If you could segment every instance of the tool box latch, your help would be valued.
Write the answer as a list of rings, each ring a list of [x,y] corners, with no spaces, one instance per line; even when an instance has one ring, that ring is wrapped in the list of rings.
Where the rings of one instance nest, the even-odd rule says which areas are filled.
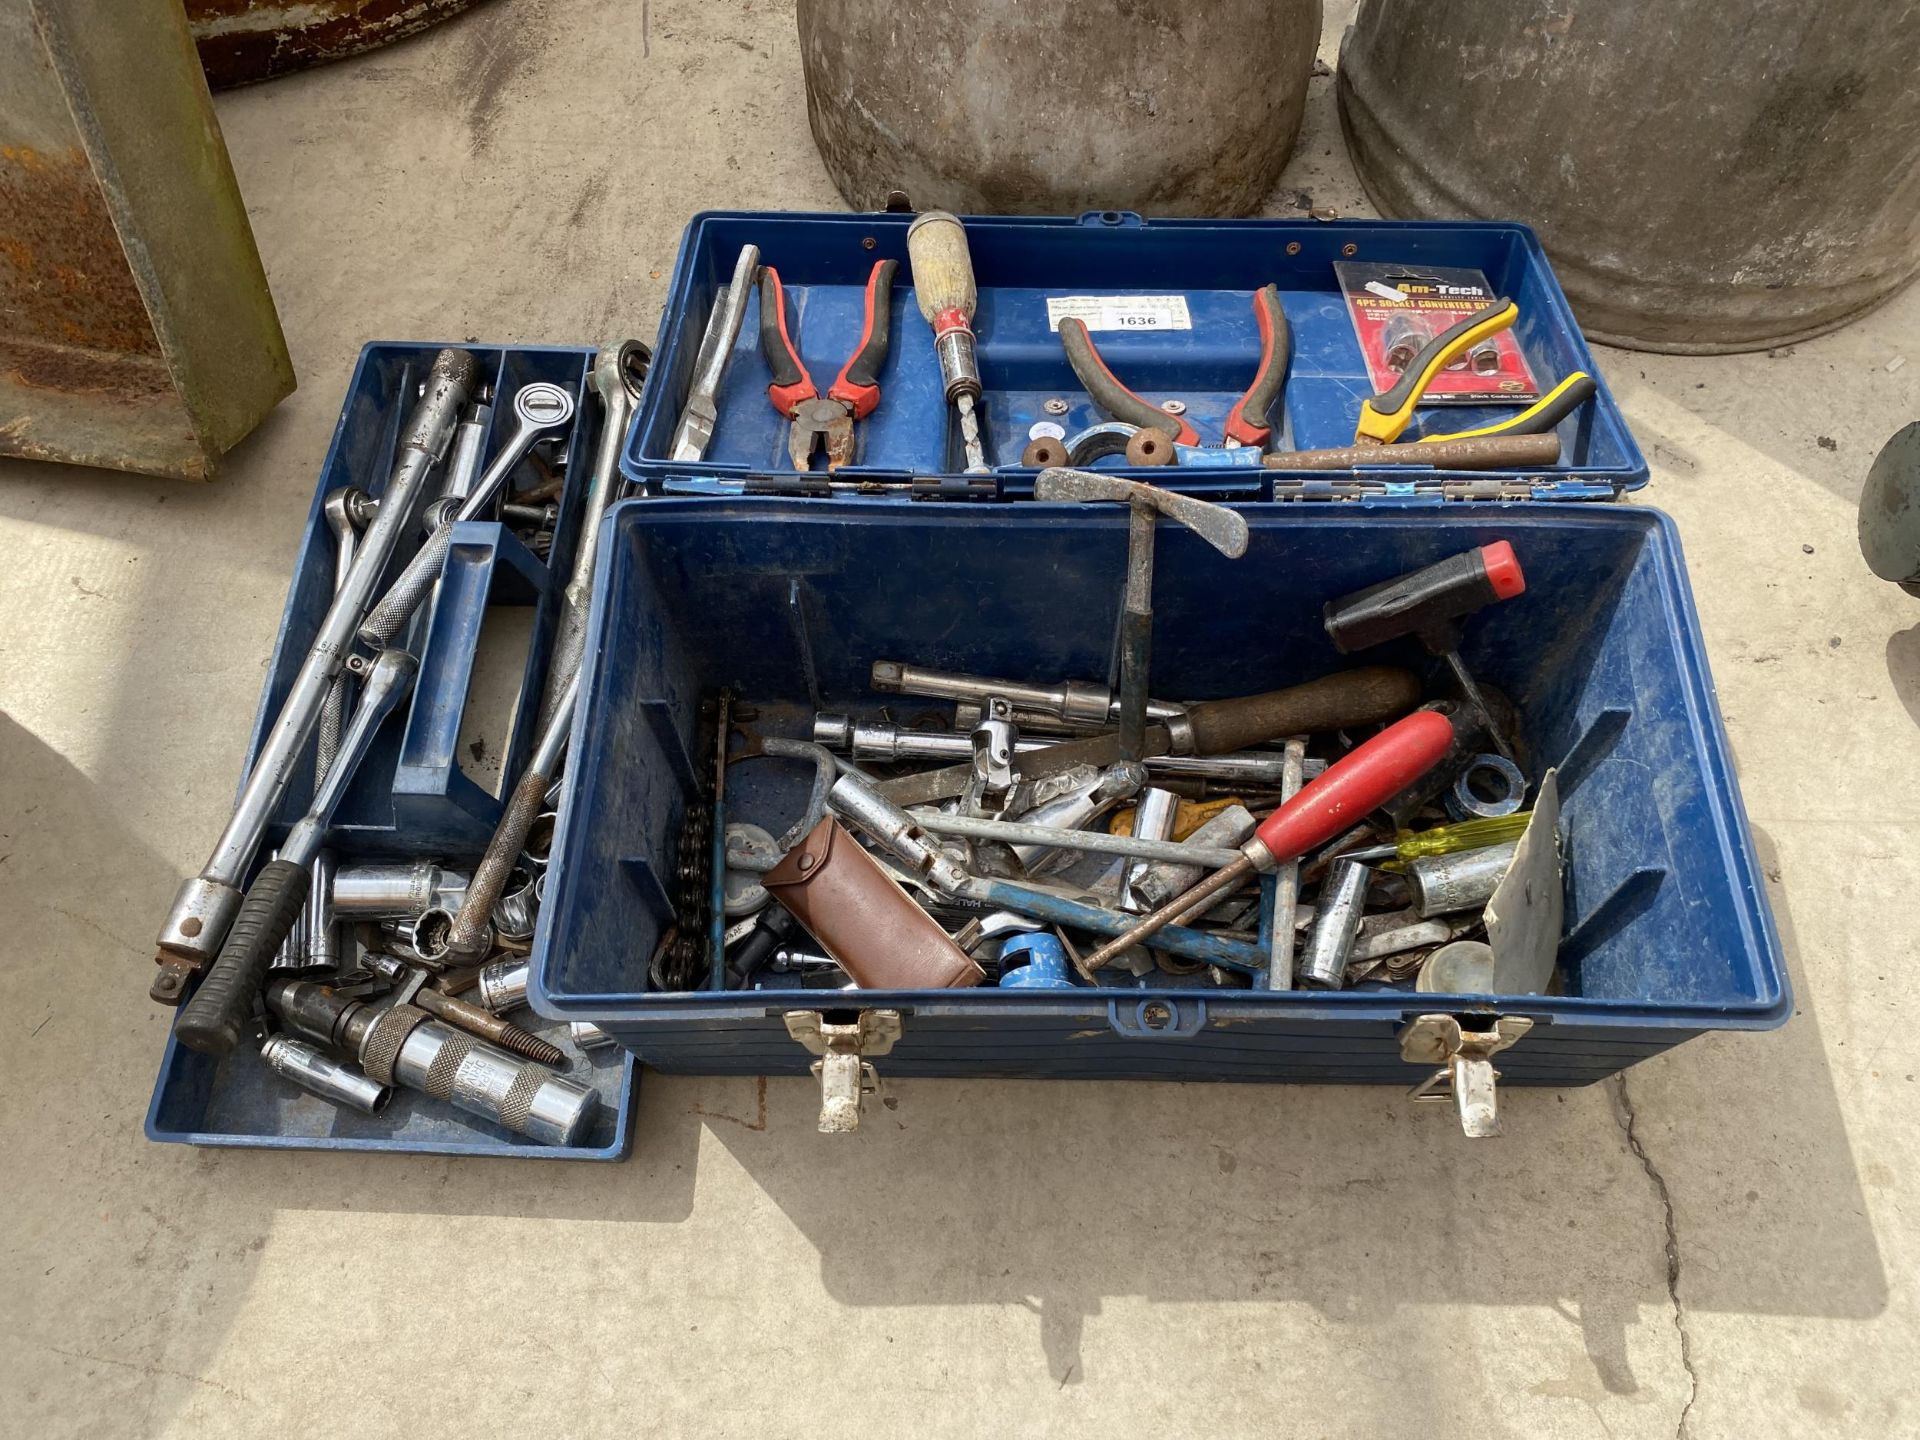
[[[1496,1086],[1499,1072],[1491,1065],[1491,1056],[1514,1044],[1532,1029],[1533,1021],[1522,1016],[1493,1017],[1491,1029],[1466,1029],[1457,1017],[1447,1014],[1426,1014],[1416,1017],[1398,1033],[1402,1059],[1408,1063],[1439,1066],[1436,1070],[1409,1092],[1413,1100],[1454,1101],[1463,1132],[1471,1139],[1499,1135]]]
[[[858,1128],[863,1097],[879,1088],[878,1074],[866,1057],[887,1054],[902,1034],[902,1020],[899,1011],[874,1009],[860,1011],[857,1023],[828,1023],[820,1011],[789,1011],[784,1018],[790,1036],[810,1052],[822,1057],[810,1069],[820,1079],[822,1101],[818,1124],[820,1133],[847,1133]]]

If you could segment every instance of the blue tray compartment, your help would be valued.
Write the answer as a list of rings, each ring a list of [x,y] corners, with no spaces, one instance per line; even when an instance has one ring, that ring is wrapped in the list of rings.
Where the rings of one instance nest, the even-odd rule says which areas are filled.
[[[438,599],[417,616],[408,640],[422,663],[413,693],[382,728],[337,814],[330,843],[347,860],[428,854],[458,862],[476,857],[494,830],[502,802],[461,771],[454,753],[477,645],[488,605],[537,606],[525,674],[543,675],[565,574],[578,541],[578,517],[601,419],[584,382],[595,352],[581,347],[497,347],[468,345],[495,400],[486,456],[490,459],[512,432],[511,395],[538,379],[570,390],[580,410],[564,450],[567,478],[548,569],[502,524],[472,521],[457,527]],[[169,1035],[146,1122],[147,1135],[157,1141],[264,1148],[348,1149],[617,1161],[628,1153],[637,1066],[623,1056],[576,1058],[574,1074],[599,1087],[604,1102],[599,1127],[583,1146],[562,1149],[539,1145],[401,1089],[381,1116],[367,1117],[329,1105],[271,1073],[249,1049],[220,1062],[177,1046]],[[378,343],[361,350],[295,555],[292,579],[246,757],[248,770],[314,638],[333,592],[334,543],[321,509],[327,493],[354,484],[378,498],[392,468],[401,426],[435,354],[449,343]],[[507,759],[507,774],[517,774],[529,749],[539,687],[522,683]],[[311,799],[311,758],[295,773],[265,846],[277,845]],[[397,551],[388,573],[395,576],[418,544],[418,532]],[[523,488],[537,477],[531,461],[523,461],[508,483]],[[573,1054],[562,1029],[549,1037]]]
[[[1648,468],[1594,362],[1535,235],[1521,224],[1469,222],[1143,220],[1106,211],[1074,220],[972,216],[966,222],[980,296],[976,317],[987,433],[1005,497],[1030,496],[1034,471],[1016,468],[1033,423],[1053,420],[1071,433],[1105,419],[1081,391],[1045,315],[1048,295],[1183,294],[1193,328],[1094,336],[1115,373],[1149,400],[1178,399],[1205,443],[1219,445],[1225,416],[1252,378],[1259,347],[1250,296],[1264,284],[1278,283],[1293,335],[1293,355],[1275,449],[1350,446],[1360,404],[1372,390],[1332,266],[1340,258],[1478,268],[1522,310],[1514,332],[1544,388],[1576,368],[1602,379],[1600,395],[1561,425],[1562,463],[1541,471],[1419,472],[1425,481],[1502,478],[1559,486],[1570,495],[1608,496],[1645,484]],[[751,299],[723,387],[714,439],[702,464],[673,463],[666,458],[716,291],[728,282],[740,245],[753,242],[782,276],[803,357],[823,389],[844,361],[861,327],[864,282],[875,259],[901,260],[880,407],[856,427],[856,459],[838,478],[889,481],[959,471],[958,451],[926,322],[915,304],[905,245],[910,216],[709,212],[694,216],[684,235],[659,339],[656,376],[628,439],[622,470],[649,490],[698,493],[757,474],[792,474],[785,456],[786,425],[766,400],[767,370],[758,346],[759,297]],[[1099,465],[1202,494],[1272,499],[1273,483],[1313,472],[1190,469],[1130,470],[1115,456]],[[1407,438],[1491,423],[1512,408],[1438,407],[1421,409]],[[1068,401],[1067,414],[1048,414],[1048,399]]]

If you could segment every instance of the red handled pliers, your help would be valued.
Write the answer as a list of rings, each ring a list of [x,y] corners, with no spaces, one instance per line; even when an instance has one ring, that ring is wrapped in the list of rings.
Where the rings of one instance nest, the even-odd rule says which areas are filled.
[[[1251,297],[1260,339],[1260,359],[1252,383],[1228,413],[1224,426],[1226,447],[1250,446],[1264,447],[1272,432],[1266,418],[1285,385],[1290,357],[1291,335],[1276,285],[1267,285]],[[1083,321],[1072,317],[1061,320],[1057,331],[1073,371],[1090,398],[1115,419],[1171,435],[1177,445],[1196,446],[1203,444],[1196,430],[1182,417],[1171,414],[1131,391],[1113,374],[1095,347]]]
[[[822,399],[795,345],[787,322],[782,285],[775,267],[762,266],[759,327],[762,350],[772,375],[767,394],[777,412],[791,422],[787,449],[795,471],[808,472],[816,448],[824,445],[829,473],[853,459],[854,421],[868,416],[879,404],[878,374],[884,363],[889,345],[891,288],[899,262],[890,258],[875,263],[866,283],[863,328],[855,349]]]

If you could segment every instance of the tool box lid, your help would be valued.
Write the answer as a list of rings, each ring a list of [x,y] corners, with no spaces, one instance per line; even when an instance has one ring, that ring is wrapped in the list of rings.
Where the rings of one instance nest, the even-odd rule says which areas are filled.
[[[1648,467],[1598,369],[1537,238],[1527,226],[1502,222],[1151,219],[1113,210],[1069,218],[989,216],[964,218],[979,297],[975,318],[985,431],[994,475],[968,485],[928,323],[914,302],[906,236],[912,215],[712,211],[693,216],[684,233],[660,329],[653,375],[621,458],[623,474],[649,494],[742,494],[803,484],[816,493],[860,494],[926,498],[1029,499],[1037,470],[1018,461],[1035,432],[1073,436],[1105,420],[1072,373],[1055,328],[1062,313],[1091,314],[1102,358],[1137,393],[1186,419],[1208,446],[1219,446],[1226,415],[1250,382],[1261,352],[1252,295],[1267,283],[1277,285],[1293,340],[1287,385],[1272,415],[1276,452],[1351,445],[1360,405],[1374,390],[1334,265],[1368,257],[1407,266],[1476,268],[1520,309],[1512,331],[1544,388],[1579,369],[1595,376],[1598,393],[1560,424],[1561,463],[1531,470],[1463,471],[1376,465],[1322,472],[1264,468],[1251,448],[1229,453],[1231,464],[1127,467],[1124,455],[1098,461],[1098,467],[1211,498],[1325,500],[1388,504],[1473,500],[1612,499],[1647,482]],[[797,349],[823,391],[855,346],[865,322],[865,285],[877,259],[899,260],[879,407],[856,423],[854,460],[837,471],[829,493],[821,459],[803,482],[787,460],[787,423],[766,396],[771,373],[759,347],[759,290],[750,298],[720,387],[713,437],[701,461],[669,459],[709,316],[746,243],[779,273]],[[1511,407],[1435,406],[1418,409],[1406,438],[1483,426],[1513,413]]]

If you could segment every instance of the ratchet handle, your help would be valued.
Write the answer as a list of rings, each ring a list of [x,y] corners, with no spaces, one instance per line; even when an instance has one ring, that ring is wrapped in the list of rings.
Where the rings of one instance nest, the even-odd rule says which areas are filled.
[[[792,419],[799,404],[817,397],[817,389],[792,339],[786,316],[784,289],[774,266],[764,265],[761,272],[760,289],[759,333],[761,346],[771,377],[767,392],[772,405],[781,416]]]
[[[1394,723],[1341,758],[1266,819],[1256,830],[1254,840],[1278,864],[1284,864],[1339,836],[1433,769],[1445,757],[1455,738],[1452,723],[1446,716],[1434,711],[1419,711]]]
[[[1172,415],[1131,391],[1114,375],[1097,350],[1084,322],[1073,316],[1061,320],[1058,334],[1069,363],[1082,387],[1099,407],[1118,420],[1145,428],[1151,428],[1172,436],[1176,444],[1194,446],[1199,444],[1199,435],[1183,418]]]
[[[880,399],[878,375],[885,362],[889,348],[891,293],[899,262],[893,258],[875,262],[865,288],[863,326],[858,344],[829,389],[828,397],[847,405],[854,419],[866,418],[877,406]]]
[[[1519,315],[1518,305],[1509,298],[1501,297],[1432,338],[1413,358],[1394,385],[1363,402],[1355,435],[1355,443],[1392,443],[1405,430],[1424,391],[1435,376],[1482,341],[1514,324]]]
[[[1574,371],[1532,405],[1499,422],[1481,428],[1422,437],[1419,444],[1493,436],[1521,436],[1545,434],[1555,429],[1562,420],[1593,398],[1598,389],[1597,382],[1586,372]]]
[[[1224,429],[1226,440],[1247,446],[1264,447],[1272,431],[1267,417],[1285,386],[1291,354],[1291,334],[1276,284],[1270,284],[1255,292],[1252,298],[1260,339],[1260,359],[1252,384],[1227,414]]]
[[[287,859],[269,860],[250,887],[211,970],[177,1015],[173,1034],[184,1046],[201,1053],[223,1057],[238,1047],[250,1024],[270,963],[305,905],[310,883],[309,870]]]
[[[437,526],[359,627],[357,634],[360,642],[377,652],[391,646],[440,577],[449,545],[453,521],[449,519]]]

